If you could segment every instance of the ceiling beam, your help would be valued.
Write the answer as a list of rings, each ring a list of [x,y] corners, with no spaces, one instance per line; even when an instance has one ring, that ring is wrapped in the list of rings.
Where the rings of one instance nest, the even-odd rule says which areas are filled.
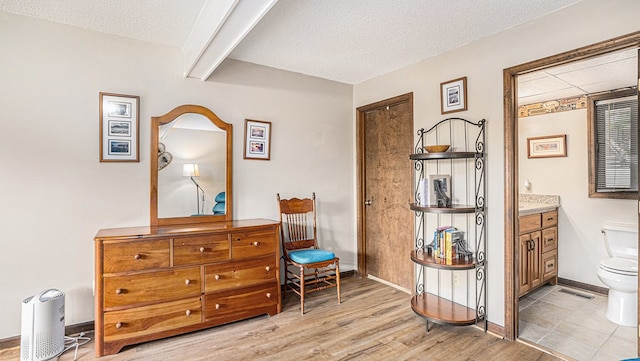
[[[191,32],[182,49],[184,60],[183,76],[188,77],[198,78],[204,81],[208,79],[214,71],[252,29],[273,6],[279,0],[207,0]]]

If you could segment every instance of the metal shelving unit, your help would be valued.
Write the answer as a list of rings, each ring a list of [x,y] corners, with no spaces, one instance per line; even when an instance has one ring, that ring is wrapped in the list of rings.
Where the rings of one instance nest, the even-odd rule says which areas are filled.
[[[410,203],[410,209],[415,212],[415,230],[414,249],[411,254],[411,259],[415,266],[415,292],[411,300],[412,311],[427,320],[427,330],[430,330],[430,322],[442,324],[461,325],[483,324],[485,331],[487,330],[486,306],[487,298],[486,271],[486,214],[485,199],[486,189],[485,154],[485,119],[481,120],[476,123],[460,118],[446,118],[427,130],[423,128],[418,131],[418,140],[415,147],[415,153],[408,157],[414,162],[415,176],[415,203]],[[465,243],[471,255],[464,257],[456,257],[448,260],[437,256],[432,251],[433,241],[427,243],[428,239],[433,239],[433,230],[445,225],[450,225],[465,233],[466,238]],[[419,204],[420,195],[419,182],[430,174],[443,174],[450,173],[451,181],[449,185],[453,203],[450,208]],[[428,144],[450,144],[450,151],[438,153],[425,153],[424,146]]]

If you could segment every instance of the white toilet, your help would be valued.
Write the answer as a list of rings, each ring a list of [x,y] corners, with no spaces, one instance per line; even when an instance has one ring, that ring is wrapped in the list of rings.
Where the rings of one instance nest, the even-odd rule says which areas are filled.
[[[625,326],[637,326],[638,263],[638,240],[637,225],[632,223],[608,222],[602,225],[601,232],[610,258],[601,259],[597,274],[599,278],[609,289],[606,317],[614,323]]]

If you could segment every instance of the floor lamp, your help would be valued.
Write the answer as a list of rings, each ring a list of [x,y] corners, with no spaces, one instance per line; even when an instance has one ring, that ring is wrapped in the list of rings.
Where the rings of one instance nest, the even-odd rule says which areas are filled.
[[[204,208],[204,191],[199,185],[193,177],[199,177],[200,175],[198,164],[183,164],[183,176],[189,177],[196,186],[197,210],[197,215],[201,215],[200,200],[200,191],[202,191],[203,203]]]

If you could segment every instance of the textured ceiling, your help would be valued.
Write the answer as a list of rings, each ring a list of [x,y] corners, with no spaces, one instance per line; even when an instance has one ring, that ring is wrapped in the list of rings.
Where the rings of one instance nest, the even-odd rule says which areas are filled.
[[[454,0],[279,0],[230,55],[231,58],[351,84],[355,84],[395,70],[540,17],[581,0],[484,0],[480,1]],[[72,25],[111,34],[182,48],[202,8],[223,0],[0,0],[0,10]],[[250,2],[263,0],[239,0]]]

